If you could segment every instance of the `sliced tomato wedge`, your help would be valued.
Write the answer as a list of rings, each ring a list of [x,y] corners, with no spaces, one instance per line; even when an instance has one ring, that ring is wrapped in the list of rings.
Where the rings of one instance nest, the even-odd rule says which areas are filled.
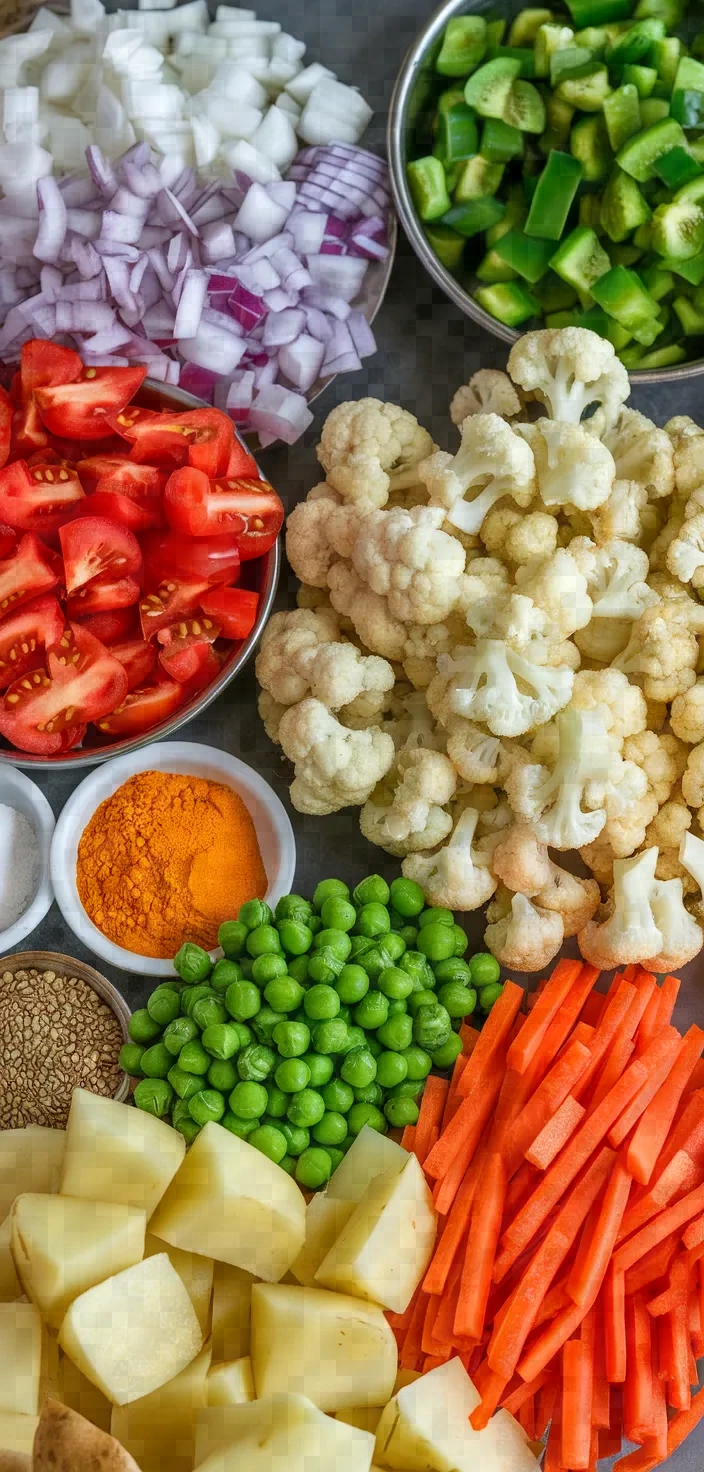
[[[114,521],[95,516],[83,516],[60,529],[60,538],[65,567],[67,592],[70,594],[97,578],[122,579],[140,572],[142,559],[139,544],[131,531]]]
[[[78,621],[107,647],[129,639],[136,635],[137,623],[137,611],[133,604],[125,607],[81,616]]]
[[[167,675],[188,688],[190,693],[195,693],[213,680],[220,671],[220,661],[209,643],[200,639],[181,649],[177,649],[171,644],[159,652],[159,663]]]
[[[211,407],[176,414],[162,413],[146,418],[144,411],[136,413],[132,407],[116,417],[114,425],[133,446],[131,458],[142,464],[190,465],[203,471],[206,475],[217,476],[226,472],[231,456],[234,440],[234,426],[228,415]]]
[[[259,479],[259,471],[255,460],[235,432],[228,463],[224,474],[227,479],[248,478]]]
[[[119,579],[99,578],[79,589],[66,600],[68,616],[82,621],[85,615],[131,608],[137,604],[141,595],[141,586],[135,577],[129,576]]]
[[[34,532],[52,538],[64,524],[75,515],[80,502],[85,501],[85,494],[74,467],[66,463],[35,463],[31,467],[21,458],[0,470],[0,518],[21,530]]]
[[[33,339],[24,344],[21,351],[20,381],[22,397],[27,400],[37,388],[69,384],[78,380],[83,372],[84,366],[79,354],[73,350],[47,340]]]
[[[99,455],[80,459],[76,467],[79,477],[88,490],[114,490],[126,495],[135,495],[141,500],[147,497],[159,497],[162,491],[164,482],[163,475],[154,467],[137,465],[125,455]]]
[[[34,394],[44,426],[51,434],[79,440],[93,440],[112,432],[106,416],[121,413],[144,381],[146,370],[145,366],[125,367],[94,367],[86,368],[82,365],[81,377],[68,384],[35,388]]]
[[[102,481],[98,489],[86,499],[85,512],[94,516],[108,519],[117,523],[136,534],[163,526],[164,522],[160,501],[153,497],[140,501],[127,494],[123,494],[116,490],[101,489]]]
[[[245,560],[262,554],[274,544],[283,523],[285,508],[269,483],[258,480],[241,478],[237,480],[210,480],[201,472],[188,467],[175,472],[169,477],[164,494],[164,509],[169,524],[176,532],[197,537],[228,532],[237,537],[241,560]]]
[[[15,613],[11,614],[0,622],[0,689],[4,688],[22,675],[44,665],[46,647],[56,645],[63,632],[65,618],[57,599],[50,593],[31,600]]]
[[[13,414],[11,437],[11,451],[13,455],[23,456],[48,447],[50,442],[48,432],[42,422],[34,397],[18,405]]]
[[[66,741],[75,744],[77,731],[88,722],[106,715],[122,702],[127,692],[127,675],[125,669],[93,635],[79,625],[68,623],[58,641],[46,651],[46,669],[36,670],[12,683],[0,703],[0,732],[21,750],[46,754],[66,749]]]
[[[14,407],[10,398],[4,389],[0,387],[0,466],[4,466],[8,459],[10,453],[12,428],[14,413]]]
[[[0,562],[0,617],[43,592],[47,592],[59,583],[62,573],[61,559],[48,548],[34,534],[26,533],[12,554]]]
[[[214,537],[191,538],[172,531],[148,533],[141,541],[144,564],[145,587],[150,590],[169,578],[206,581],[212,586],[235,582],[239,575],[240,557],[237,538],[230,534]]]
[[[15,549],[17,542],[17,537],[15,529],[0,522],[0,560],[4,559]]]
[[[203,471],[211,478],[226,473],[231,456],[235,436],[233,422],[225,413],[213,408],[204,408],[188,412],[182,418],[189,420],[185,431],[188,443],[188,462],[190,466]]]
[[[189,615],[199,609],[202,597],[208,590],[209,586],[207,582],[170,579],[161,584],[157,591],[148,593],[140,602],[140,616],[142,631],[146,640],[150,639],[161,630]]]
[[[129,641],[119,642],[112,646],[111,652],[115,658],[119,660],[126,670],[128,679],[128,690],[131,691],[146,683],[154,667],[157,657],[157,650],[154,643],[146,640],[134,639]]]
[[[165,424],[166,419],[179,421],[180,416],[170,416],[131,404],[122,411],[110,417],[111,428],[132,446],[129,457],[133,463],[171,470],[188,462],[188,446],[185,436],[177,429],[169,430]]]
[[[98,732],[119,737],[134,735],[150,729],[170,717],[188,696],[182,685],[172,680],[164,679],[152,685],[139,688],[128,694],[121,704],[110,714],[96,723]]]
[[[256,592],[230,587],[212,589],[201,601],[201,608],[204,615],[211,617],[220,623],[222,636],[234,640],[245,640],[255,626],[259,601],[259,596]]]

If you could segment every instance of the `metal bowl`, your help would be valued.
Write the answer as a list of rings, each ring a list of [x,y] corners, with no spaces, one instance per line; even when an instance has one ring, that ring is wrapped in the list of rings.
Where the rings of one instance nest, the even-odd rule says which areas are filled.
[[[520,331],[505,326],[484,310],[437,258],[427,239],[417,214],[407,182],[406,165],[415,156],[414,139],[427,111],[437,77],[434,66],[445,27],[453,17],[467,13],[484,13],[493,17],[519,9],[517,3],[498,7],[489,0],[447,0],[434,13],[412,43],[403,63],[394,88],[388,116],[387,144],[392,192],[400,220],[416,254],[436,283],[463,312],[488,333],[510,345],[522,335]],[[671,367],[647,371],[632,371],[629,375],[632,384],[684,381],[704,374],[704,358]]]
[[[0,761],[24,768],[63,770],[97,765],[107,759],[140,749],[152,742],[169,738],[186,723],[203,712],[238,675],[254,651],[269,616],[276,592],[281,566],[280,538],[266,555],[243,564],[246,581],[243,585],[259,593],[260,599],[256,624],[247,639],[232,652],[215,680],[169,718],[139,735],[90,748],[78,748],[53,757],[39,756],[17,750],[0,737]],[[146,379],[134,401],[146,408],[157,409],[164,408],[178,412],[205,407],[204,401],[177,387],[168,386]]]

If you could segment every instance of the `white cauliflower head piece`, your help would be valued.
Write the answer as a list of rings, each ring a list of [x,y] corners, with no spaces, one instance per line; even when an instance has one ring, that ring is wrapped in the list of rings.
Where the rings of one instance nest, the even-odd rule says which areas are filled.
[[[521,595],[528,597],[545,616],[545,621],[540,631],[542,635],[555,642],[568,638],[577,630],[587,626],[592,616],[592,600],[588,592],[588,579],[578,560],[573,557],[571,544],[569,549],[558,548],[551,556],[534,560],[518,568],[516,576],[516,586]]]
[[[591,920],[579,934],[579,947],[584,960],[600,969],[610,970],[619,965],[641,963],[658,954],[662,948],[663,938],[653,915],[652,901],[659,881],[655,877],[658,848],[649,848],[634,857],[616,861],[613,866],[614,884],[610,915],[605,921]]]
[[[474,646],[459,646],[449,655],[442,655],[438,661],[438,675],[429,688],[428,695],[429,704],[443,724],[457,714],[475,723],[484,723],[495,736],[518,736],[551,719],[570,700],[574,678],[573,670],[565,665],[540,664],[527,653],[521,653],[500,639],[479,639]]]
[[[331,512],[339,505],[340,499],[330,487],[325,485],[314,488],[306,500],[295,506],[287,518],[286,529],[286,553],[293,572],[302,583],[321,589],[326,587],[328,570],[337,556],[328,534],[328,524]]]
[[[673,442],[665,430],[658,427],[644,415],[629,407],[623,406],[613,424],[607,425],[604,411],[599,409],[587,423],[587,427],[601,438],[613,455],[616,466],[616,479],[636,482],[644,487],[650,499],[657,500],[671,495],[675,487]]]
[[[310,696],[286,710],[279,724],[279,740],[285,755],[295,764],[295,774],[290,793],[292,802],[297,811],[322,816],[350,805],[361,806],[392,764],[396,755],[392,738],[377,728],[355,731],[345,728],[321,702]]]
[[[512,971],[534,972],[544,969],[557,954],[564,939],[564,927],[561,915],[555,911],[540,908],[522,893],[512,895],[510,912],[487,926],[483,935],[487,947],[501,964]]]
[[[477,414],[463,421],[461,446],[454,458],[438,452],[422,463],[419,473],[428,491],[430,505],[444,508],[449,523],[468,534],[477,534],[487,513],[502,496],[509,495],[521,506],[528,506],[535,492],[535,471],[532,450],[498,414]]]
[[[613,489],[615,474],[613,457],[605,445],[589,433],[584,426],[541,418],[537,423],[517,426],[533,451],[540,500],[549,508],[575,508],[579,511],[593,512],[607,500]]]
[[[395,676],[390,664],[379,656],[362,654],[354,644],[334,638],[337,620],[333,610],[319,609],[315,611],[296,609],[273,614],[265,631],[256,664],[257,677],[262,687],[283,705],[293,704],[310,694],[334,711],[347,706],[363,697],[381,697],[394,688]]]
[[[600,892],[598,883],[593,879],[585,879],[571,873],[549,859],[549,875],[546,883],[535,896],[536,904],[541,908],[558,913],[562,917],[565,939],[577,934],[595,914],[600,904]]]
[[[393,841],[403,840],[426,826],[431,808],[445,806],[454,796],[457,784],[457,772],[448,757],[437,751],[408,746],[400,751],[396,765],[399,778],[391,804],[386,815],[386,831]]]
[[[317,453],[330,485],[345,499],[370,509],[384,507],[390,491],[417,480],[417,464],[434,451],[432,439],[413,415],[403,408],[370,397],[337,405],[328,416],[322,431]]]
[[[341,615],[349,618],[357,636],[367,648],[389,660],[398,661],[403,660],[406,641],[406,627],[401,621],[391,615],[387,599],[381,595],[373,592],[357,573],[349,562],[341,559],[331,565],[328,575],[328,585],[332,607]]]
[[[543,844],[530,824],[519,821],[511,823],[500,835],[492,856],[492,865],[495,875],[508,889],[532,897],[538,894],[550,881],[550,863],[547,846]]]
[[[473,375],[468,384],[462,385],[453,396],[450,408],[450,415],[453,423],[459,428],[468,416],[481,414],[496,414],[507,420],[515,417],[521,410],[521,402],[514,386],[506,373],[493,369],[480,369]]]
[[[616,356],[613,346],[598,334],[582,328],[569,327],[559,330],[543,330],[525,333],[513,346],[508,361],[508,373],[514,382],[545,405],[552,419],[578,425],[587,407],[596,403],[602,407],[607,423],[612,423],[630,392],[628,373]]]
[[[593,606],[592,619],[635,620],[648,607],[659,601],[657,593],[648,586],[649,560],[646,552],[627,541],[613,539],[599,546],[586,537],[576,537],[569,543],[569,552],[585,577]]]
[[[656,955],[649,957],[645,963],[647,969],[662,974],[677,970],[692,961],[701,950],[704,940],[702,929],[684,906],[682,881],[677,877],[667,880],[657,880],[651,899],[651,907],[654,919],[662,938],[660,949]]]
[[[414,880],[421,885],[430,904],[450,909],[467,911],[477,909],[489,899],[496,889],[498,883],[489,865],[489,853],[481,849],[482,839],[475,845],[474,840],[479,814],[477,810],[467,806],[460,816],[448,844],[434,854],[414,854],[405,859],[402,866],[404,876]]]
[[[377,595],[387,598],[390,615],[406,624],[431,624],[441,622],[456,606],[461,596],[466,553],[460,543],[441,529],[444,516],[442,510],[432,507],[416,507],[409,511],[398,507],[388,511],[377,510],[367,516],[355,541],[352,562],[357,574]]]

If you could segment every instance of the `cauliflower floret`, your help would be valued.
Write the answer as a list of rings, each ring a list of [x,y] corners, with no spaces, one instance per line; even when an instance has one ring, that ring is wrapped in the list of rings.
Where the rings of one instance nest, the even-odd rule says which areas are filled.
[[[641,544],[647,542],[650,536],[655,537],[659,529],[653,510],[649,505],[646,488],[635,481],[615,480],[607,498],[590,516],[593,535],[599,546],[616,539]]]
[[[488,925],[484,932],[484,940],[487,947],[500,963],[511,971],[536,972],[546,967],[557,954],[562,944],[564,936],[564,925],[560,914],[534,905],[525,895],[516,892],[511,899],[511,908],[509,914]]]
[[[687,497],[704,482],[704,431],[687,416],[679,416],[667,422],[664,428],[673,443],[674,451],[674,469],[676,490],[679,497]]]
[[[695,671],[699,656],[698,633],[704,632],[704,607],[685,597],[681,599],[664,599],[646,610],[634,624],[628,646],[614,661],[615,669],[642,678],[645,696],[657,700],[672,701],[696,682]]]
[[[666,563],[668,570],[683,583],[691,583],[694,588],[704,587],[704,512],[700,511],[689,518],[686,511],[684,521],[667,549]]]
[[[656,868],[656,878],[666,880],[677,878],[684,882],[684,888],[687,893],[694,889],[686,870],[680,865],[679,854],[682,839],[692,824],[692,814],[676,789],[672,798],[664,803],[648,825],[645,840],[647,844],[658,848],[658,862]]]
[[[512,823],[501,835],[493,854],[492,865],[495,874],[510,890],[534,897],[550,882],[550,863],[547,846],[540,841],[530,824],[520,821]]]
[[[684,800],[690,808],[698,809],[704,806],[704,742],[693,748],[688,754],[685,771],[682,777],[682,793]]]
[[[403,660],[404,672],[416,690],[426,690],[436,673],[436,660],[441,653],[448,653],[455,645],[466,638],[466,623],[460,608],[466,596],[463,590],[459,608],[440,623],[427,625],[408,625]]]
[[[668,801],[672,789],[683,775],[687,761],[687,748],[676,736],[669,733],[657,734],[651,730],[644,730],[626,738],[623,748],[624,759],[635,762],[645,772],[650,790],[659,806]],[[704,794],[700,800],[704,803]]]
[[[298,608],[312,610],[320,608],[331,608],[326,581],[325,588],[301,583],[296,594],[296,604]],[[344,628],[344,622],[340,619],[340,628]]]
[[[529,653],[520,653],[500,639],[479,639],[473,647],[460,646],[438,660],[438,675],[428,689],[428,704],[442,724],[448,724],[453,715],[461,715],[471,721],[484,722],[492,733],[499,736],[518,736],[552,718],[570,700],[574,678],[574,672],[565,665],[539,664]]]
[[[536,559],[546,559],[552,557],[557,548],[559,525],[555,517],[544,511],[529,511],[506,531],[504,555],[511,563],[524,564]]]
[[[602,406],[605,423],[609,425],[615,421],[622,404],[629,396],[630,389],[627,371],[617,358],[612,345],[596,333],[578,327],[561,329],[527,332],[512,347],[507,366],[510,377],[523,389],[545,405],[552,419],[578,425],[585,410],[595,402]]]
[[[586,578],[587,586],[593,605],[592,618],[636,620],[645,609],[658,601],[658,594],[648,586],[649,562],[646,552],[626,541],[614,539],[598,547],[587,538],[577,537],[570,543],[569,553]]]
[[[482,635],[495,631],[496,620],[502,615],[511,598],[511,581],[509,573],[502,561],[495,557],[481,557],[473,560],[463,578],[461,597],[461,607],[465,612],[466,623],[478,634]]]
[[[397,752],[405,747],[439,751],[444,745],[443,736],[428,707],[424,692],[397,685],[390,703],[389,716],[382,727],[392,736]]]
[[[351,560],[357,537],[366,519],[366,514],[360,510],[356,504],[343,504],[333,508],[329,516],[326,529],[328,538],[335,554],[346,560]]]
[[[581,425],[574,425],[542,418],[533,424],[523,424],[516,427],[533,450],[539,495],[545,505],[552,508],[573,507],[580,511],[592,512],[608,499],[613,487],[615,466],[610,451]]]
[[[336,555],[328,534],[328,524],[331,513],[340,503],[341,498],[328,486],[324,484],[314,487],[306,500],[296,505],[288,517],[286,527],[286,555],[293,571],[300,581],[322,589],[326,587],[328,571]]]
[[[390,702],[392,691],[391,687],[384,689],[378,684],[362,690],[353,700],[338,708],[333,705],[329,707],[336,710],[341,723],[351,729],[360,730],[379,725],[382,720]],[[371,673],[367,668],[367,679]],[[370,659],[377,656],[365,656]]]
[[[651,848],[631,858],[616,861],[613,866],[614,885],[608,906],[608,918],[602,921],[592,920],[579,932],[578,941],[581,954],[586,961],[601,970],[610,970],[619,965],[641,963],[659,954],[664,940],[654,918],[652,903],[657,885],[655,870],[658,854],[656,848]]]
[[[295,764],[295,776],[290,791],[291,800],[297,811],[322,816],[350,805],[361,806],[392,764],[395,754],[392,738],[378,729],[355,731],[345,728],[319,700],[308,697],[286,711],[279,724],[279,740],[285,755]]]
[[[404,839],[394,840],[389,835],[386,824],[386,819],[393,799],[394,787],[388,781],[389,774],[377,787],[360,810],[360,830],[366,839],[394,857],[402,858],[409,854],[432,849],[444,841],[452,830],[453,819],[450,813],[439,807],[430,807],[424,828],[407,834]]]
[[[613,887],[613,866],[617,857],[621,857],[615,853],[609,841],[605,836],[605,829],[591,844],[582,847],[579,851],[580,856],[594,876],[596,881],[602,890],[607,890]],[[633,851],[641,845],[636,844]],[[628,853],[622,857],[629,857]]]
[[[338,620],[333,610],[320,609],[315,611],[297,609],[273,614],[265,630],[256,663],[256,672],[260,685],[284,706],[295,704],[310,694],[334,711],[347,706],[363,697],[371,697],[379,713],[383,708],[385,694],[393,689],[396,677],[389,663],[376,655],[363,655],[353,643],[340,641]]]
[[[400,661],[404,658],[406,631],[403,623],[391,615],[387,599],[371,590],[362,580],[350,563],[340,560],[333,563],[328,574],[328,584],[331,604],[338,613],[349,618],[358,637],[367,648],[389,660]]]
[[[427,823],[430,810],[434,807],[443,807],[453,798],[457,784],[457,774],[451,761],[440,752],[419,747],[408,746],[401,749],[396,760],[397,783],[393,799],[386,816],[386,831],[393,841],[405,840],[411,834],[423,829]]]
[[[695,912],[698,919],[702,916],[704,897],[704,841],[688,831],[683,835],[679,852],[679,860],[682,867],[690,877],[693,882],[695,890],[698,886],[700,892],[700,897],[696,904]]]
[[[535,471],[532,451],[522,438],[497,414],[478,414],[466,419],[462,425],[462,442],[454,458],[438,451],[419,467],[420,476],[428,490],[430,505],[445,509],[449,524],[471,535],[479,533],[485,516],[500,498],[509,494],[520,506],[527,507],[535,493]]]
[[[544,613],[548,622],[540,632],[552,642],[563,640],[588,624],[592,615],[592,602],[587,590],[587,579],[578,562],[567,549],[558,548],[550,557],[530,561],[517,569],[516,586],[522,596],[527,597]]]
[[[582,666],[596,671],[611,664],[626,647],[630,638],[632,629],[632,621],[620,619],[593,619],[589,625],[575,633],[574,640],[582,656]]]
[[[545,910],[557,912],[562,917],[565,940],[577,934],[595,914],[600,904],[600,891],[597,881],[577,877],[548,859],[549,873],[548,880],[535,897],[538,906]]]
[[[664,571],[668,565],[667,559],[671,545],[678,538],[685,521],[686,502],[673,499],[670,504],[668,518],[651,545],[649,556],[651,570],[659,570]]]
[[[637,686],[630,684],[626,676],[618,670],[610,669],[601,671],[579,671],[575,676],[571,705],[577,710],[595,712],[609,739],[609,744],[619,751],[626,738],[645,729],[647,722],[647,705],[642,692]]]
[[[421,507],[409,511],[396,508],[389,511],[373,511],[365,520],[355,543],[352,558],[353,568],[375,593],[387,598],[390,615],[406,624],[431,624],[441,622],[455,607],[460,597],[465,563],[464,550],[456,540],[441,530],[443,513],[439,508]]]
[[[386,504],[390,490],[416,483],[418,463],[433,452],[433,440],[412,414],[400,407],[370,397],[337,405],[328,416],[323,428],[317,454],[329,483],[343,498],[369,510],[381,508]]]
[[[507,374],[496,369],[480,369],[473,375],[468,384],[460,386],[454,395],[450,407],[450,415],[454,425],[460,427],[465,419],[472,415],[493,413],[507,419],[514,417],[521,411],[521,402],[515,388]]]
[[[651,907],[654,919],[662,938],[661,946],[657,954],[647,959],[644,964],[648,970],[661,974],[676,970],[689,963],[701,951],[704,940],[702,929],[684,907],[682,881],[676,877],[666,881],[657,881],[651,900]]]
[[[495,784],[499,779],[499,770],[502,753],[502,744],[498,738],[477,725],[458,716],[449,718],[447,726],[447,752],[460,776],[466,781],[476,784]]]
[[[510,497],[505,496],[498,501],[486,515],[482,523],[480,537],[486,551],[490,558],[509,560],[507,549],[507,539],[510,533],[524,522],[525,516],[516,506]]]
[[[268,691],[260,690],[258,696],[258,711],[268,737],[275,744],[280,744],[279,729],[281,719],[288,707],[274,700]]]
[[[489,854],[473,843],[479,815],[477,810],[467,807],[459,818],[449,843],[434,854],[414,854],[403,860],[402,869],[404,876],[414,880],[422,886],[429,904],[455,910],[467,911],[477,909],[489,899],[497,887],[497,881],[489,866]]]
[[[691,745],[697,745],[704,741],[704,679],[700,678],[687,689],[673,700],[670,715],[670,723],[672,730],[681,741]]]
[[[592,419],[587,421],[588,429],[600,437],[614,457],[617,479],[637,482],[644,486],[650,499],[658,499],[671,495],[675,487],[673,443],[669,435],[636,410],[623,405],[615,422],[610,426],[606,426],[603,410],[597,410]]]

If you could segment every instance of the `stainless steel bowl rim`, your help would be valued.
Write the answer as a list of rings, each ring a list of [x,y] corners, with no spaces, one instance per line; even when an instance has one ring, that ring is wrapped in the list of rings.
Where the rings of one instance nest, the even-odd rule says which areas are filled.
[[[393,90],[387,123],[387,146],[392,194],[400,220],[416,254],[436,283],[464,314],[493,336],[510,345],[519,339],[522,333],[499,322],[483,309],[442,264],[430,247],[415,209],[406,178],[408,114],[412,92],[429,48],[438,40],[448,21],[457,15],[484,8],[467,0],[445,0],[420,31],[406,54]],[[631,371],[628,376],[634,385],[651,383],[684,381],[704,374],[704,358],[667,368]]]

